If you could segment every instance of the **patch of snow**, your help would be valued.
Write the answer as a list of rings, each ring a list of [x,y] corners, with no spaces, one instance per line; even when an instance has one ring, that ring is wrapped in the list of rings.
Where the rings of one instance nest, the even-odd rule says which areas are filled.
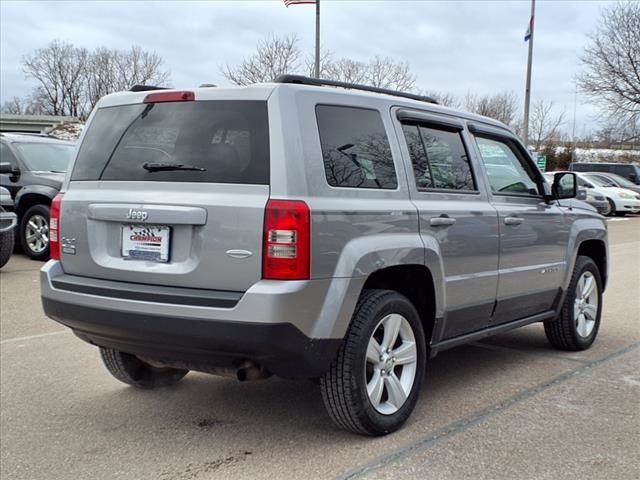
[[[84,123],[75,121],[77,122],[65,122],[55,126],[47,131],[46,133],[51,136],[55,137],[59,139],[64,140],[75,142],[80,135],[84,127]]]

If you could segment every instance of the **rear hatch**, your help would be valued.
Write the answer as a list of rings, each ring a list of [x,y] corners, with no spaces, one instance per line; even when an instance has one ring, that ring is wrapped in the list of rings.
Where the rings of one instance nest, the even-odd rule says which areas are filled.
[[[266,100],[194,100],[191,91],[177,97],[169,92],[152,94],[143,102],[98,108],[87,128],[71,175],[69,187],[63,198],[60,224],[61,262],[66,273],[89,277],[136,283],[235,291],[244,291],[261,278],[262,235],[264,211],[269,195],[269,132]]]

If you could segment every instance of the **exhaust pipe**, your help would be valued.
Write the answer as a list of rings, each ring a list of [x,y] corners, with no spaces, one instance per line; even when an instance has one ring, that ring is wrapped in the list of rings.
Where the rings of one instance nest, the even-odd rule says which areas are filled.
[[[242,382],[247,381],[259,380],[269,378],[272,374],[262,366],[253,362],[249,360],[245,360],[239,367],[236,373],[237,379]]]
[[[186,362],[166,362],[153,359],[143,358],[139,358],[149,365],[156,368],[177,368],[177,369],[198,371],[215,375],[227,378],[233,378],[241,382],[259,380],[268,378],[273,375],[264,367],[250,360],[244,360],[236,367],[216,367],[207,365],[197,364]]]

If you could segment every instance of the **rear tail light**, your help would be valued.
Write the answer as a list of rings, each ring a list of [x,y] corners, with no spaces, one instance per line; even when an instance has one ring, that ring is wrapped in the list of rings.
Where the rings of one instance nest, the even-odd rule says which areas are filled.
[[[51,204],[50,210],[49,231],[49,244],[50,258],[54,260],[60,260],[60,245],[59,241],[60,235],[60,222],[61,202],[63,197],[63,193],[58,193],[54,198]]]
[[[194,92],[188,91],[171,91],[169,92],[161,92],[151,93],[147,95],[144,99],[144,103],[157,103],[170,102],[187,101],[191,101],[195,100]]]
[[[275,280],[304,280],[309,279],[310,273],[310,214],[308,206],[303,201],[277,200],[268,200],[265,212],[263,252],[263,278]]]

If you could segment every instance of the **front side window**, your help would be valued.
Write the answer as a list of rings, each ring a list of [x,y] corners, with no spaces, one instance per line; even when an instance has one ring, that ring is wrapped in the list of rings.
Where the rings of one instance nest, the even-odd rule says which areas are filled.
[[[488,177],[492,192],[496,194],[537,196],[539,193],[534,174],[531,168],[515,151],[513,147],[502,141],[476,136],[476,140]]]
[[[375,110],[340,106],[318,105],[316,111],[326,178],[329,185],[336,187],[391,189],[397,188],[397,179],[393,160],[387,135],[379,112]]]
[[[468,158],[459,132],[455,132],[422,126],[404,124],[403,128],[412,163],[416,184],[418,190],[431,189],[462,190],[475,190],[474,180]]]

